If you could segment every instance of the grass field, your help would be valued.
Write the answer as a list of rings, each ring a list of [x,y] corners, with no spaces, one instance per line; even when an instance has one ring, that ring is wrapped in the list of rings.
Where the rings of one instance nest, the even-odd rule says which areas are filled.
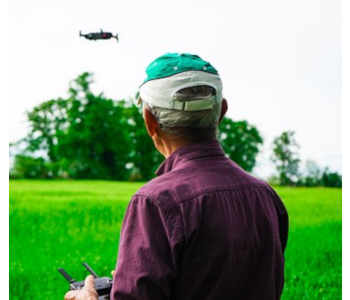
[[[78,280],[85,278],[87,272],[80,263],[87,261],[99,275],[109,276],[111,271],[115,266],[121,225],[126,207],[130,197],[142,184],[138,183],[106,182],[100,181],[10,181],[10,299],[62,299],[69,285],[57,271],[58,267],[64,267],[71,276]],[[287,207],[290,218],[290,232],[286,255],[285,286],[282,299],[341,299],[341,260],[342,250],[341,189],[311,188],[275,188]]]

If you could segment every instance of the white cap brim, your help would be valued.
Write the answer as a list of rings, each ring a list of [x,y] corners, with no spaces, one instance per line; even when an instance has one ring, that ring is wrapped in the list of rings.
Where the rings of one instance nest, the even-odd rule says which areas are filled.
[[[191,111],[208,109],[212,108],[215,104],[221,103],[223,98],[222,93],[222,83],[219,75],[201,71],[187,71],[172,76],[148,81],[141,86],[139,90],[140,96],[138,100],[138,105],[141,100],[154,106],[164,108],[179,110],[184,110]],[[216,95],[205,99],[188,101],[180,101],[176,99],[175,94],[181,90],[190,87],[199,86],[204,85],[213,87],[216,91]]]

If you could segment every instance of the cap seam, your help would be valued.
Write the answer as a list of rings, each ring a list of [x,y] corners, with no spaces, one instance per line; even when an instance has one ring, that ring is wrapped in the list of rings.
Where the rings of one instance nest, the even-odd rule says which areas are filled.
[[[188,70],[181,72],[167,76],[151,79],[144,82],[138,87],[140,88],[145,84],[151,81],[162,79],[170,77],[175,76],[182,73],[194,71],[197,72],[201,72],[215,75],[219,76],[218,72],[215,73],[206,71],[198,70]]]

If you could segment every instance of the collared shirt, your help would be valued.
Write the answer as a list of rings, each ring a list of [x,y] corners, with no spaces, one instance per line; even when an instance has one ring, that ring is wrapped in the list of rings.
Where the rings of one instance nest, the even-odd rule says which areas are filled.
[[[284,282],[284,251],[286,246],[288,233],[288,216],[282,201],[268,184],[250,175],[225,156],[221,147],[216,139],[179,148],[167,158],[157,171],[158,177],[147,183],[132,198],[127,209],[121,232],[116,272],[111,293],[111,299],[137,299],[148,300],[172,299],[193,300],[216,299],[247,299],[271,300],[280,298]]]

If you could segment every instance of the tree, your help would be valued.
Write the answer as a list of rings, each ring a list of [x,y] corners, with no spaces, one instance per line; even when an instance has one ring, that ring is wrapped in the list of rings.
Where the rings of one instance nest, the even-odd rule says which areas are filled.
[[[49,165],[47,163],[42,157],[33,157],[21,154],[15,156],[13,168],[11,170],[10,174],[10,178],[51,178],[52,176]]]
[[[257,128],[251,125],[246,121],[236,121],[236,122],[231,119],[224,117],[222,121],[219,126],[220,135],[219,136],[219,140],[223,149],[228,156],[240,166],[247,171],[251,172],[256,162],[256,157],[259,151],[259,146],[263,144],[263,140]]]
[[[342,187],[342,176],[336,172],[330,172],[328,168],[326,168],[323,173],[322,175],[321,182],[323,186],[330,187]]]
[[[337,187],[342,187],[342,177],[340,173],[334,172],[330,172],[328,166],[322,171],[320,167],[312,160],[307,160],[305,165],[306,169],[304,177],[300,177],[298,181],[298,186],[304,186],[309,187],[314,186]]]
[[[33,151],[44,150],[47,154],[49,162],[57,166],[54,170],[55,175],[67,175],[73,178],[124,179],[124,165],[128,152],[130,140],[122,129],[128,123],[124,116],[123,118],[121,104],[106,98],[101,94],[96,96],[91,92],[92,74],[84,73],[72,82],[69,91],[69,98],[46,101],[27,113],[31,129],[27,139],[28,143],[28,150]]]
[[[33,153],[39,151],[43,151],[53,166],[53,176],[58,176],[59,168],[59,162],[60,158],[58,154],[58,141],[59,133],[64,130],[68,126],[66,118],[67,104],[68,104],[66,100],[59,98],[60,99],[46,101],[33,108],[32,111],[27,112],[27,115],[30,126],[30,130],[27,137],[23,140],[27,141],[28,146],[26,150]]]
[[[147,135],[140,109],[131,101],[116,101],[105,97],[103,93],[96,95],[92,92],[90,87],[94,77],[89,73],[84,73],[70,83],[68,99],[53,99],[40,104],[27,113],[30,126],[30,131],[26,139],[28,146],[26,150],[33,153],[38,152],[44,152],[52,168],[53,176],[76,178],[129,180],[131,175],[137,173],[136,178],[140,180],[148,180],[154,176],[155,164],[160,162],[160,156],[154,147],[152,141]]]
[[[156,149],[151,138],[149,136],[147,132],[142,114],[141,108],[136,106],[131,102],[124,110],[124,114],[128,119],[129,130],[132,144],[130,155],[130,166],[132,171],[130,175],[132,180],[136,179],[141,180],[149,180],[155,176],[155,172],[164,158]],[[139,97],[136,95],[135,100]]]
[[[293,185],[297,182],[298,176],[299,165],[300,161],[298,152],[299,146],[294,138],[295,132],[291,131],[287,131],[282,133],[279,137],[275,138],[273,142],[273,151],[272,160],[275,164],[279,177],[280,184],[284,186],[287,185]]]
[[[298,181],[298,185],[301,186],[313,187],[314,186],[320,186],[321,184],[322,171],[321,170],[317,163],[312,160],[306,160],[305,165],[305,177],[300,178]]]
[[[90,87],[92,79],[90,74],[85,73],[75,80],[71,85],[69,103],[67,114],[68,127],[63,131],[57,132],[58,142],[58,154],[62,159],[62,167],[68,173],[70,177],[77,178],[106,179],[122,180],[127,179],[127,174],[126,165],[130,156],[131,140],[128,130],[128,120],[123,113],[124,109],[125,101],[116,101],[105,98],[103,94],[95,95],[91,92]]]
[[[55,178],[59,177],[81,179],[134,180],[149,180],[155,176],[155,171],[163,159],[160,153],[155,149],[152,139],[148,136],[142,115],[141,108],[135,105],[134,100],[123,100],[117,101],[105,97],[103,93],[97,94],[92,92],[93,75],[89,73],[83,73],[70,83],[68,97],[49,100],[40,104],[27,113],[30,129],[29,133],[24,140],[27,145],[26,149],[16,159],[16,169],[21,171],[23,177]],[[226,117],[220,125],[220,135],[219,139],[227,155],[248,172],[252,170],[255,164],[255,158],[262,143],[262,139],[257,129],[244,121],[235,122]],[[31,165],[35,171],[30,172]]]

